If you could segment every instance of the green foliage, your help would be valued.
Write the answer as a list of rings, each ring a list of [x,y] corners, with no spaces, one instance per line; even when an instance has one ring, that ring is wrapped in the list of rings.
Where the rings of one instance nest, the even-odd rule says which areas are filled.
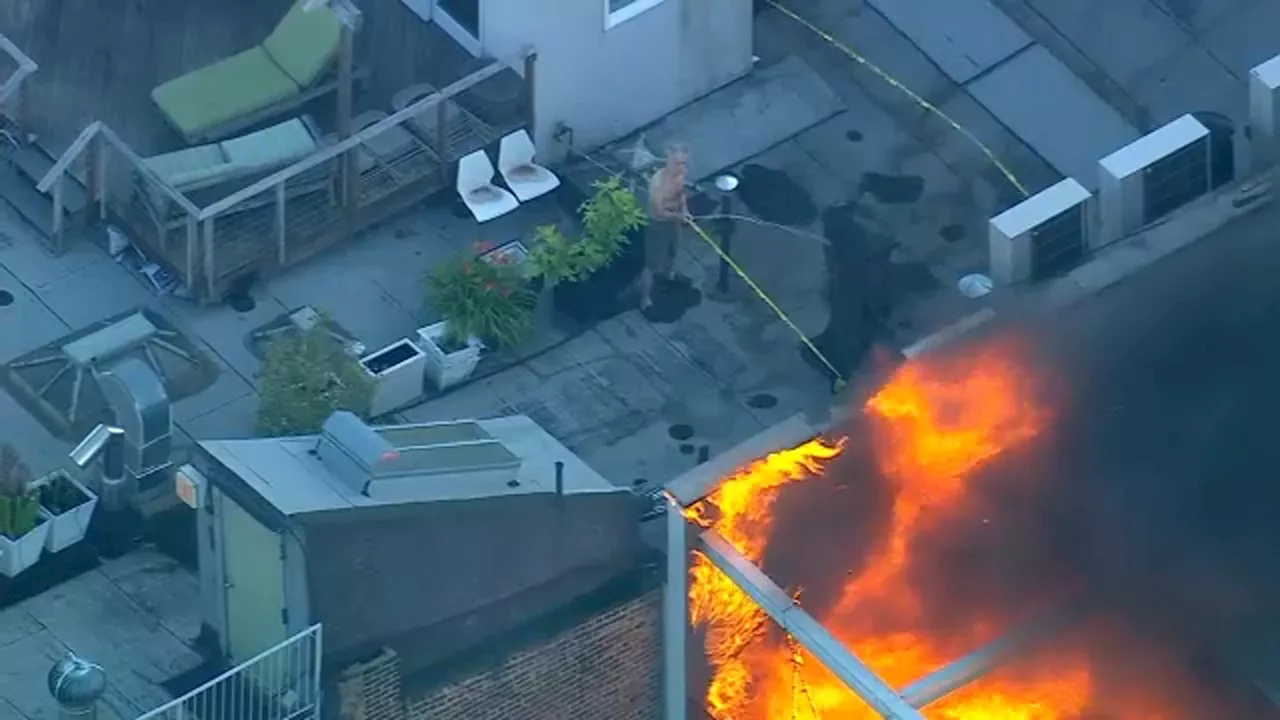
[[[40,504],[54,514],[60,514],[71,510],[83,504],[88,498],[80,488],[72,482],[67,474],[63,471],[59,471],[46,476],[39,482]]]
[[[20,537],[38,525],[40,503],[39,490],[35,483],[30,469],[13,446],[7,443],[0,446],[0,534],[13,539]]]
[[[260,374],[260,402],[257,421],[257,431],[264,436],[286,436],[318,432],[331,414],[338,410],[347,410],[366,417],[372,405],[374,381],[359,364],[332,335],[324,321],[309,329],[285,334],[272,341],[267,349],[267,357]]]
[[[620,254],[628,241],[628,233],[645,225],[648,219],[645,211],[638,199],[617,177],[595,182],[595,192],[579,209],[583,233],[576,241],[566,237],[558,227],[550,225],[538,228],[534,245],[527,260],[549,287],[566,281],[575,282],[609,264]]]
[[[463,346],[469,337],[475,337],[491,347],[512,347],[524,340],[533,327],[533,311],[538,299],[522,269],[503,258],[490,261],[477,258],[470,249],[432,268],[426,279],[428,304],[440,313],[446,323],[446,350]],[[480,246],[475,250],[482,253],[487,248]]]

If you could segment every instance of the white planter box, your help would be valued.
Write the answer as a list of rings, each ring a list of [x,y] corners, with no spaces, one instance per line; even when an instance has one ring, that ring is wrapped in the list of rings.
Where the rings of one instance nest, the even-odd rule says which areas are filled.
[[[370,414],[375,417],[382,415],[407,405],[422,395],[427,356],[415,343],[408,339],[403,339],[359,359],[361,366],[374,381],[375,387]]]
[[[67,473],[58,473],[42,481],[51,485],[55,483],[66,483],[82,494],[83,500],[76,506],[59,513],[42,504],[41,516],[49,527],[44,547],[50,552],[56,553],[84,539],[89,527],[90,522],[98,504],[98,496]]]
[[[36,563],[41,557],[44,550],[46,540],[51,528],[51,523],[43,519],[36,527],[16,540],[0,535],[0,574],[13,578]]]
[[[446,323],[440,322],[422,328],[417,331],[420,339],[419,345],[426,356],[426,374],[437,388],[442,390],[464,381],[472,375],[479,361],[484,346],[477,338],[469,338],[467,347],[446,354],[440,346],[445,336]]]

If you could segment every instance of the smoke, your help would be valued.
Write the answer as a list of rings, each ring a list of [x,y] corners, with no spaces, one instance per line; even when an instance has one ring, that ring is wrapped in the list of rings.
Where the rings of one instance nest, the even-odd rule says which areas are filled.
[[[991,614],[1012,618],[1027,614],[1051,598],[1080,597],[1116,633],[1097,633],[1093,657],[1127,682],[1148,668],[1168,679],[1169,663],[1186,668],[1199,653],[1216,654],[1226,642],[1280,622],[1280,403],[1280,287],[1271,268],[1280,267],[1280,253],[1260,224],[1255,230],[1207,239],[1080,305],[1048,315],[1031,313],[993,329],[974,343],[1015,340],[1036,376],[1044,379],[1055,418],[1042,437],[999,458],[979,473],[966,507],[930,529],[913,546],[912,581],[930,606],[930,619],[940,634]],[[765,571],[781,582],[804,586],[806,603],[819,616],[884,527],[890,493],[856,424],[851,448],[822,480],[790,488],[779,499]]]

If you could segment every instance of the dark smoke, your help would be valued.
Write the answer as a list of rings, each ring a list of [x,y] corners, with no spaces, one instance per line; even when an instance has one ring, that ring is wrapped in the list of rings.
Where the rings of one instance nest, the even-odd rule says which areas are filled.
[[[929,601],[938,633],[962,626],[974,616],[1017,617],[1049,597],[1080,596],[1114,632],[1097,632],[1093,656],[1113,683],[1138,682],[1149,667],[1151,683],[1169,682],[1168,669],[1190,670],[1225,703],[1228,683],[1210,679],[1202,659],[1230,660],[1232,640],[1274,633],[1280,621],[1280,282],[1280,241],[1265,227],[1272,217],[1258,215],[1228,235],[1220,233],[1069,310],[1035,315],[997,328],[978,343],[1014,338],[1048,384],[1057,417],[1044,437],[999,459],[980,473],[971,505],[922,536],[915,549],[912,580]],[[888,493],[869,449],[855,440],[855,448],[826,477],[804,489],[788,490],[780,500],[766,571],[781,581],[804,586],[806,603],[819,615],[885,523]],[[1264,717],[1261,709],[1218,704],[1200,717]],[[1280,667],[1280,643],[1275,643],[1273,666]],[[819,547],[837,548],[821,556],[811,555]]]

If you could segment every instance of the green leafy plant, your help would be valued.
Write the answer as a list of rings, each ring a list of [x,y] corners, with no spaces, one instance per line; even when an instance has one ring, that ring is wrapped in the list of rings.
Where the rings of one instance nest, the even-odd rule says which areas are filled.
[[[372,405],[374,381],[331,333],[325,322],[320,322],[308,329],[289,333],[276,338],[267,346],[266,359],[260,373],[260,401],[257,420],[257,431],[264,436],[286,436],[318,432],[331,414],[339,410],[347,410],[366,417]]]
[[[613,177],[594,182],[594,194],[578,208],[583,232],[577,240],[567,237],[557,225],[547,225],[537,228],[534,244],[527,259],[536,274],[544,278],[545,285],[550,287],[562,282],[576,282],[606,266],[620,254],[628,242],[628,233],[647,224],[647,213],[632,191],[625,186],[619,178]]]
[[[0,533],[11,539],[17,539],[36,527],[39,522],[40,494],[30,469],[13,446],[7,443],[0,446]]]
[[[430,270],[426,279],[426,300],[443,318],[446,324],[445,352],[463,347],[472,336],[492,347],[512,347],[524,340],[533,327],[533,312],[537,299],[523,270],[504,257],[487,260],[475,256],[489,248],[482,244],[445,261]]]
[[[77,485],[73,483],[65,472],[59,471],[45,477],[39,484],[40,504],[55,515],[64,513],[74,509],[85,503],[89,498]]]

